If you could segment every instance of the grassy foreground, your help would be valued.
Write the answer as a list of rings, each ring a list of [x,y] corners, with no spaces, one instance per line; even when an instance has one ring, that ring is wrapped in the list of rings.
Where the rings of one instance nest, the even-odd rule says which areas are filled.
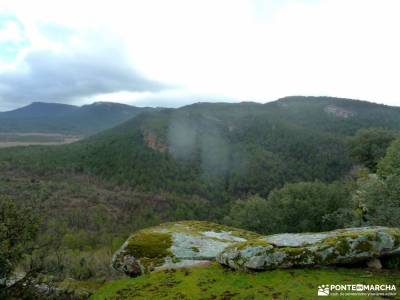
[[[376,271],[372,272],[364,269],[347,269],[341,268],[277,270],[267,272],[247,273],[232,271],[215,264],[208,267],[201,267],[179,270],[173,270],[158,272],[135,278],[130,278],[113,281],[108,283],[98,290],[90,299],[92,300],[153,299],[244,299],[248,300],[257,299],[317,299],[317,286],[324,284],[394,284],[400,290],[400,271]],[[397,296],[390,299],[400,299],[399,291]],[[351,299],[359,299],[363,297],[352,296]]]

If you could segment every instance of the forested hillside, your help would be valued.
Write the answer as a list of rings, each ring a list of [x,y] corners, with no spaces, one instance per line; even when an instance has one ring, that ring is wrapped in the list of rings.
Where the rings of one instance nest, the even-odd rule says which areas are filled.
[[[11,111],[0,113],[0,133],[4,132],[11,133],[50,133],[82,135],[89,135],[115,126],[129,119],[134,117],[141,112],[154,110],[151,108],[141,108],[115,103],[99,102],[89,105],[85,105],[81,107],[55,103],[35,102],[27,106]]]
[[[291,97],[265,104],[247,103],[232,104],[218,103],[198,103],[178,109],[169,109],[143,114],[117,127],[72,145],[50,148],[37,147],[16,149],[0,153],[3,162],[8,161],[11,166],[21,166],[42,172],[52,172],[63,170],[92,174],[119,184],[126,184],[139,190],[176,192],[182,194],[195,194],[218,201],[232,196],[237,197],[256,194],[267,196],[270,191],[288,182],[321,180],[327,182],[339,179],[349,172],[352,162],[345,148],[345,140],[362,128],[379,127],[396,130],[400,128],[400,109],[359,101],[330,98]]]

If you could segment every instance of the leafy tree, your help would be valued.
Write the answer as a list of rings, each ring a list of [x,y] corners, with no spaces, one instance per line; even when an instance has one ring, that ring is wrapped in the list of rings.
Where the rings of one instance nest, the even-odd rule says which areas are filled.
[[[236,201],[232,207],[229,215],[224,218],[224,222],[232,226],[238,227],[245,228],[249,230],[258,232],[262,233],[271,231],[271,226],[274,226],[269,221],[272,216],[273,212],[270,205],[268,201],[258,196],[254,196],[245,201],[241,200]]]
[[[337,213],[349,206],[350,202],[350,193],[344,185],[339,183],[327,184],[319,182],[299,182],[301,183],[287,184],[281,189],[272,191],[267,200],[257,197],[253,197],[246,201],[239,201],[233,206],[229,215],[225,220],[228,223],[237,226],[264,233],[295,232],[305,232],[309,231],[314,232],[334,229],[341,225],[332,218],[332,214]]]
[[[400,176],[391,176],[385,179],[380,178],[371,174],[368,178],[359,180],[358,183],[359,186],[354,196],[357,200],[361,216],[361,224],[366,225],[372,225],[393,226],[397,227],[400,226]]]
[[[7,198],[0,198],[0,298],[8,293],[9,290],[8,285],[13,272],[17,266],[25,256],[31,254],[34,249],[32,242],[35,240],[38,230],[38,217],[34,215],[34,214],[30,208],[23,208],[17,207],[11,199]]]
[[[396,136],[394,131],[381,128],[369,128],[367,129],[360,129],[354,137],[349,138],[347,143],[351,157],[368,168],[373,172],[376,172],[378,161],[384,157],[387,149]]]
[[[350,195],[345,186],[339,183],[328,184],[317,182],[303,182],[292,184],[286,184],[282,189],[273,191],[267,199],[273,204],[276,227],[275,232],[296,232],[319,231],[335,229],[336,225],[326,222],[324,217],[340,209],[348,206],[350,201]]]
[[[378,175],[371,175],[362,177],[357,181],[358,187],[354,194],[361,216],[360,221],[362,224],[373,225],[396,226],[400,226],[400,141],[400,137],[392,142],[387,151],[386,155],[378,164],[377,171]]]
[[[365,225],[400,226],[400,220],[399,218],[400,210],[400,139],[396,139],[389,146],[385,157],[379,161],[377,168],[377,174],[370,174],[363,172],[358,174],[358,179],[357,179],[352,198],[356,209],[356,213],[351,224],[356,226]]]
[[[385,157],[379,162],[378,167],[378,173],[379,175],[384,177],[393,176],[400,176],[400,138],[393,141],[393,142],[387,150],[387,153]]]

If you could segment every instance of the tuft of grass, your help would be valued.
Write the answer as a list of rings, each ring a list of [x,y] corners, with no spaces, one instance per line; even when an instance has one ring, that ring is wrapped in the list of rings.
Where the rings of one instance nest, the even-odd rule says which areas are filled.
[[[107,283],[89,299],[94,300],[159,299],[281,299],[317,299],[317,286],[323,284],[395,284],[400,287],[400,272],[387,270],[373,272],[362,269],[328,268],[314,269],[299,269],[277,270],[253,273],[239,272],[224,268],[215,263],[207,267],[197,267],[189,269],[164,271],[147,274],[141,277],[117,280]]]

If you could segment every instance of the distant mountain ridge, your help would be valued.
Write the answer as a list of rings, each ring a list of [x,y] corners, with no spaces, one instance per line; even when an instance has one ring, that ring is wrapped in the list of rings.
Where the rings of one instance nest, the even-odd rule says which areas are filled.
[[[21,107],[14,110],[3,112],[0,113],[0,117],[34,117],[45,116],[49,114],[59,114],[71,112],[80,108],[77,106],[72,105],[57,103],[33,102],[26,106]]]
[[[324,97],[288,97],[264,104],[251,102],[233,103],[197,103],[176,109],[150,110],[115,127],[73,144],[60,147],[14,149],[10,151],[0,151],[0,156],[16,165],[52,171],[64,169],[96,175],[104,179],[131,186],[143,190],[158,191],[162,190],[184,194],[188,193],[219,201],[233,195],[245,197],[250,194],[268,195],[273,189],[281,187],[284,183],[319,180],[329,182],[340,179],[354,166],[346,149],[346,139],[362,128],[379,127],[400,131],[400,108],[347,99]]]
[[[108,102],[95,102],[88,105],[78,106],[56,103],[34,102],[29,105],[10,111],[4,112],[0,112],[0,132],[36,132],[53,133],[74,134],[87,136],[115,126],[134,117],[142,112],[149,111],[153,111],[158,109],[147,107],[137,107],[118,103]]]

